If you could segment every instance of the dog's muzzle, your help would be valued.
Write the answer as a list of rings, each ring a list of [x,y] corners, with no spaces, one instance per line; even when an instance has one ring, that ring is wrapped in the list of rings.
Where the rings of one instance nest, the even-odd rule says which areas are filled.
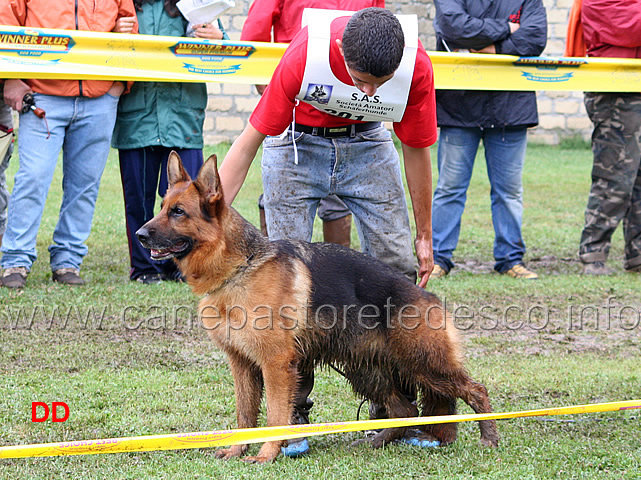
[[[151,260],[160,261],[172,258],[181,258],[188,254],[192,247],[191,242],[183,239],[169,242],[165,241],[162,242],[157,239],[155,230],[151,229],[146,226],[143,226],[136,232],[136,236],[143,247],[150,249]]]

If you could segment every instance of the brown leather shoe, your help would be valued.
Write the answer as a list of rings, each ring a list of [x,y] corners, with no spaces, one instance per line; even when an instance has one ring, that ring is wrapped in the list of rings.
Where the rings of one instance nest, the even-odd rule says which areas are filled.
[[[79,276],[79,270],[74,268],[63,268],[57,270],[53,272],[52,279],[55,282],[75,286],[84,285],[85,281]]]
[[[502,274],[516,279],[520,279],[533,280],[538,279],[538,275],[534,272],[528,269],[522,264],[518,264],[506,271]]]
[[[583,274],[586,275],[601,276],[605,275],[609,275],[613,272],[606,266],[605,262],[599,261],[595,262],[583,263]]]
[[[2,275],[0,282],[1,285],[7,288],[19,289],[24,287],[26,283],[26,279],[29,272],[26,267],[10,267],[5,269]]]
[[[429,280],[435,280],[440,279],[445,277],[450,273],[438,264],[434,264],[434,267],[429,277]]]

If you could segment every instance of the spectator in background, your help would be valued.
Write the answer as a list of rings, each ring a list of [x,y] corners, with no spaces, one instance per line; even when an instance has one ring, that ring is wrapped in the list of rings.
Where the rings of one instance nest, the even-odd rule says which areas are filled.
[[[9,288],[23,288],[33,263],[37,258],[36,239],[46,199],[61,148],[63,152],[63,196],[58,221],[53,234],[53,243],[49,248],[53,281],[70,285],[83,285],[84,281],[79,274],[80,266],[88,250],[84,243],[89,236],[101,177],[108,157],[115,118],[118,98],[129,86],[120,81],[11,79],[4,82],[4,100],[12,108],[21,112],[25,94],[32,93],[37,106],[45,111],[48,124],[29,110],[20,114],[19,166],[9,204],[7,227],[1,249],[3,255],[0,263],[3,268],[2,285]],[[0,3],[0,24],[30,27],[128,33],[137,32],[137,23],[132,0],[114,0],[98,4],[92,0],[77,0],[73,2],[52,2],[48,0],[7,0]]]
[[[439,177],[433,200],[433,243],[435,267],[430,278],[440,278],[446,276],[454,266],[452,257],[458,241],[467,192],[479,143],[483,142],[490,186],[491,206],[495,237],[494,245],[495,271],[519,279],[537,279],[537,274],[524,267],[523,258],[526,250],[521,231],[523,204],[522,174],[527,142],[527,128],[538,124],[536,92],[438,90],[436,94],[437,106],[437,119],[440,130],[437,161]],[[539,56],[545,48],[547,35],[546,12],[541,0],[481,0],[474,2],[459,0],[435,0],[436,14],[434,24],[437,37],[437,49],[443,51],[468,51],[473,53],[506,54],[524,56]]]
[[[195,178],[203,162],[203,126],[207,101],[207,89],[205,83],[153,82],[136,82],[129,93],[120,98],[112,145],[119,150],[119,160],[125,207],[126,225],[130,259],[130,279],[145,284],[154,284],[164,280],[181,280],[181,275],[173,261],[154,262],[135,236],[135,232],[154,216],[156,192],[162,197],[167,190],[166,166],[169,153],[173,150],[178,152],[188,173]],[[189,23],[181,15],[176,5],[178,0],[134,0],[139,22],[139,33],[143,34],[184,37]],[[206,39],[226,39],[219,19],[215,24],[194,25],[194,36]]]
[[[585,104],[588,115],[594,126],[592,137],[593,163],[591,188],[585,213],[585,223],[580,240],[579,253],[585,275],[605,275],[610,273],[606,263],[611,244],[611,237],[622,220],[625,245],[623,268],[629,272],[641,273],[641,92],[627,93],[585,92]],[[581,19],[588,56],[641,59],[641,0],[583,0]]]
[[[254,0],[249,10],[241,35],[241,41],[247,41],[289,43],[302,27],[302,16],[304,8],[316,8],[320,9],[357,11],[369,7],[385,7],[384,0]],[[330,195],[319,202],[318,215],[322,219],[324,241],[339,244],[349,247],[350,245],[352,214],[342,200],[334,195]],[[259,206],[261,229],[264,235],[269,235],[265,219],[264,198],[262,194],[259,198]],[[257,92],[262,95],[266,85],[256,85]]]
[[[0,245],[2,242],[2,238],[6,229],[7,214],[9,195],[6,180],[6,172],[13,149],[13,121],[10,107],[5,104],[2,97],[0,97]]]

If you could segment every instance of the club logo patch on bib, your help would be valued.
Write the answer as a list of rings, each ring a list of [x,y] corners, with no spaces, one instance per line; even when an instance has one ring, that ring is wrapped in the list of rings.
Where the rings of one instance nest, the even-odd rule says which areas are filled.
[[[308,86],[307,91],[303,99],[303,101],[310,103],[313,102],[317,102],[318,104],[325,105],[329,102],[333,88],[331,85],[317,84],[310,83]]]

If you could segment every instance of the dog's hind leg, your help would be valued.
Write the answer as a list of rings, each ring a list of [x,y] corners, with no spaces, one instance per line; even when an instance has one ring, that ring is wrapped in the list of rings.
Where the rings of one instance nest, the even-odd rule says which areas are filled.
[[[248,359],[236,353],[228,352],[229,362],[234,380],[237,420],[239,428],[253,428],[257,426],[257,420],[262,396],[263,380],[260,369]],[[215,457],[223,459],[227,459],[244,455],[249,447],[246,444],[232,446],[228,449],[221,449],[215,452]]]
[[[455,402],[455,398],[460,398],[472,408],[475,413],[491,413],[492,409],[486,388],[485,386],[472,380],[462,368],[454,372],[450,372],[444,377],[427,376],[420,381],[424,385],[428,385],[436,399],[436,408],[444,408],[448,401]],[[493,420],[479,421],[479,425],[481,433],[481,443],[486,446],[498,447],[499,436],[494,419]]]
[[[421,401],[422,407],[421,415],[427,417],[431,416],[450,415],[456,414],[456,398],[448,398],[435,392],[430,388],[425,388],[422,393],[422,397]],[[456,441],[457,433],[457,423],[444,423],[442,424],[426,425],[420,428],[427,434],[434,436],[440,443],[442,447]]]
[[[462,399],[477,413],[491,413],[492,409],[486,387],[483,385],[474,381],[466,376],[466,381],[458,396]],[[481,434],[481,443],[486,446],[498,447],[499,436],[495,420],[487,420],[483,421],[478,421]]]
[[[398,390],[394,390],[388,398],[381,402],[387,413],[388,418],[399,418],[414,417],[418,416],[418,410],[416,406],[409,401],[407,397]],[[371,438],[356,441],[351,445],[356,445],[367,442],[371,443],[373,448],[379,448],[390,442],[402,438],[408,427],[396,427],[381,430]]]

